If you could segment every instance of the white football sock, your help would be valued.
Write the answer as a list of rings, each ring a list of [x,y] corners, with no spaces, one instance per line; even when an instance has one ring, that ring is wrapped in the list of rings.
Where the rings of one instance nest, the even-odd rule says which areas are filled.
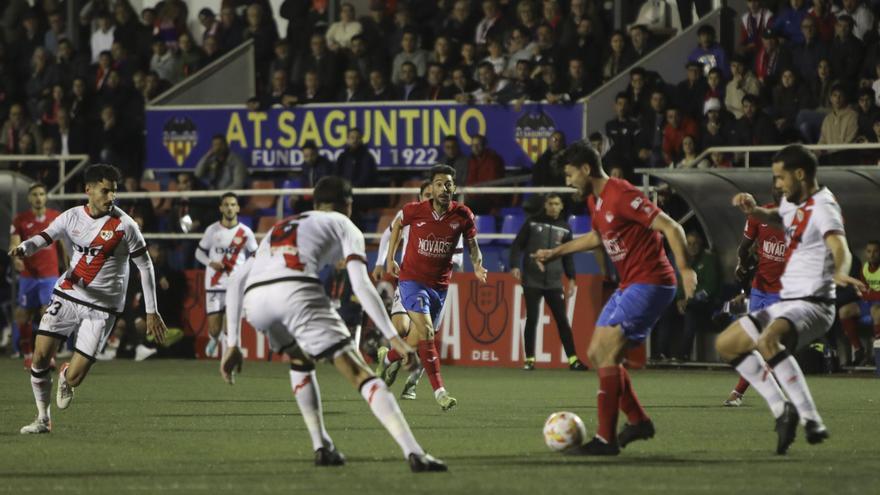
[[[779,362],[773,367],[773,371],[782,387],[795,406],[802,420],[812,420],[822,424],[822,422],[801,369],[793,356],[789,355]]]
[[[51,374],[48,369],[39,370],[31,367],[31,384],[38,412],[39,419],[44,420],[50,419],[50,400],[52,385],[52,379]]]
[[[423,455],[424,451],[414,437],[396,401],[384,382],[375,377],[363,383],[360,388],[361,395],[368,403],[373,413],[391,435],[403,451],[405,459],[412,453]]]
[[[774,417],[778,418],[782,415],[785,403],[785,399],[779,386],[765,361],[757,351],[751,351],[735,368],[740,374],[744,378],[752,385],[767,402]]]
[[[292,390],[312,441],[313,450],[323,447],[333,448],[333,442],[325,428],[324,423],[319,389],[315,371],[306,372],[290,370],[290,377]]]

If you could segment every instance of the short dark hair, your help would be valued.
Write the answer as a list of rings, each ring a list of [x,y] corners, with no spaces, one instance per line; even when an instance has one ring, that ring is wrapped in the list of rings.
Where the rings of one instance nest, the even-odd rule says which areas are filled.
[[[317,150],[317,146],[315,141],[313,140],[309,140],[305,142],[304,142],[301,148],[304,150],[307,149],[312,149]]]
[[[562,200],[562,196],[558,193],[552,192],[545,195],[544,200],[546,202],[552,199],[560,199],[561,202]]]
[[[815,178],[818,165],[818,161],[814,153],[802,145],[798,144],[794,144],[785,147],[774,155],[772,159],[772,163],[782,162],[784,170],[793,171],[799,169],[803,170],[808,180],[811,180]]]
[[[49,191],[47,187],[44,183],[40,182],[35,182],[29,186],[27,192],[28,190],[28,194],[34,190],[38,188],[41,188],[47,191]]]
[[[866,247],[868,245],[875,245],[880,246],[880,239],[871,239],[866,243]]]
[[[716,32],[713,26],[709,25],[702,25],[698,30],[698,36],[705,34],[710,35],[714,37],[716,34]]]
[[[602,169],[601,158],[596,150],[591,146],[586,143],[580,142],[572,144],[566,151],[565,163],[577,167],[581,167],[585,165],[590,166],[590,177],[600,177]]]
[[[313,203],[317,205],[329,203],[336,205],[340,205],[344,203],[352,197],[352,190],[350,182],[342,177],[334,176],[325,176],[318,181],[313,190]]]
[[[444,142],[451,141],[458,143],[458,139],[457,136],[453,135],[448,135],[444,138]]]
[[[744,103],[748,102],[749,103],[753,105],[758,106],[760,102],[757,96],[750,94],[746,93],[742,98],[741,102]]]
[[[643,77],[647,76],[646,75],[646,70],[642,67],[633,67],[635,68],[631,69],[629,73],[630,77],[634,76],[635,75],[640,75]]]
[[[237,202],[238,200],[238,196],[234,193],[230,191],[223,194],[220,198],[220,202],[222,205],[222,203],[225,199],[230,197],[236,199]]]
[[[119,182],[121,179],[121,173],[115,166],[107,164],[93,164],[87,168],[84,174],[85,183],[96,183],[105,180],[112,182]]]
[[[419,195],[421,196],[427,188],[431,186],[431,182],[430,180],[426,180],[421,183],[420,188]]]
[[[630,95],[626,92],[618,92],[615,96],[615,102],[619,99],[626,99],[628,102],[630,99]]]
[[[212,141],[218,139],[226,143],[226,137],[225,135],[221,133],[217,133],[212,136]]]
[[[432,181],[438,175],[450,175],[454,180],[456,177],[456,172],[454,168],[448,165],[443,164],[439,164],[432,167],[429,171],[428,180]]]

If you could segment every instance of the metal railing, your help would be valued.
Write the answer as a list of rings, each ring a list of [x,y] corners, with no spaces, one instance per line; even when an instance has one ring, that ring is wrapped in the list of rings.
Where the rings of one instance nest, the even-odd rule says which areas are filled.
[[[89,163],[89,156],[80,154],[74,155],[16,155],[0,154],[0,163],[33,162],[45,162],[49,163],[53,162],[57,163],[59,171],[59,179],[58,183],[47,191],[48,195],[58,192],[64,193],[65,183]],[[12,192],[10,201],[11,211],[18,212],[18,178],[17,174],[12,174]],[[70,161],[77,161],[77,163],[68,173],[66,164]]]
[[[785,144],[783,145],[765,145],[743,146],[728,146],[712,147],[705,150],[698,155],[694,160],[695,164],[705,159],[713,152],[744,154],[744,168],[750,168],[750,157],[751,153],[765,153],[778,151],[789,145]],[[842,151],[865,150],[880,150],[880,143],[851,143],[849,144],[813,144],[803,145],[808,149],[818,151]],[[675,168],[673,163],[668,168]]]

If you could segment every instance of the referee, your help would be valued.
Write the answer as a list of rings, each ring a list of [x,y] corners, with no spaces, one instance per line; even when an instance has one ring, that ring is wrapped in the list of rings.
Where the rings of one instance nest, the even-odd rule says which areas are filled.
[[[572,254],[546,264],[543,272],[530,255],[540,249],[552,249],[572,239],[572,233],[567,223],[561,217],[563,203],[560,195],[553,193],[546,196],[544,204],[544,213],[528,219],[521,228],[511,246],[509,266],[513,267],[510,272],[516,279],[521,281],[526,301],[527,318],[524,332],[525,362],[523,370],[535,370],[535,342],[537,322],[542,309],[540,305],[542,296],[550,308],[556,322],[561,342],[568,357],[569,368],[576,371],[588,369],[576,356],[571,328],[567,317],[561,277],[563,270],[569,281],[568,290],[569,296],[573,295],[575,288],[575,273]]]

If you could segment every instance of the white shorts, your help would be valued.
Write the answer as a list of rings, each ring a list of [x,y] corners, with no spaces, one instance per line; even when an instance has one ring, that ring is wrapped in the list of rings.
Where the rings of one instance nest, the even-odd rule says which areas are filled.
[[[405,308],[403,307],[401,298],[399,288],[395,288],[392,303],[390,315],[393,316],[397,314],[408,314]]]
[[[206,314],[210,315],[218,313],[222,313],[225,311],[226,303],[225,301],[226,297],[226,291],[208,291],[206,294],[206,300],[205,304]]]
[[[332,358],[335,351],[345,348],[351,341],[351,335],[343,320],[332,306],[331,302],[319,282],[291,281],[280,281],[263,285],[253,286],[246,291],[242,305],[243,315],[254,328],[268,336],[271,349],[275,352],[281,352],[290,348],[295,344],[312,358]]]
[[[741,325],[756,342],[760,332],[769,326],[774,320],[783,319],[789,321],[794,328],[798,336],[797,349],[803,348],[824,335],[831,327],[835,318],[835,305],[804,300],[783,300],[769,306],[751,313],[745,319],[749,321]]]
[[[96,354],[102,351],[113,330],[116,320],[116,315],[103,310],[97,309],[62,297],[54,295],[40,321],[39,328],[36,333],[56,338],[63,341],[72,335],[76,333],[75,351],[94,362]]]

